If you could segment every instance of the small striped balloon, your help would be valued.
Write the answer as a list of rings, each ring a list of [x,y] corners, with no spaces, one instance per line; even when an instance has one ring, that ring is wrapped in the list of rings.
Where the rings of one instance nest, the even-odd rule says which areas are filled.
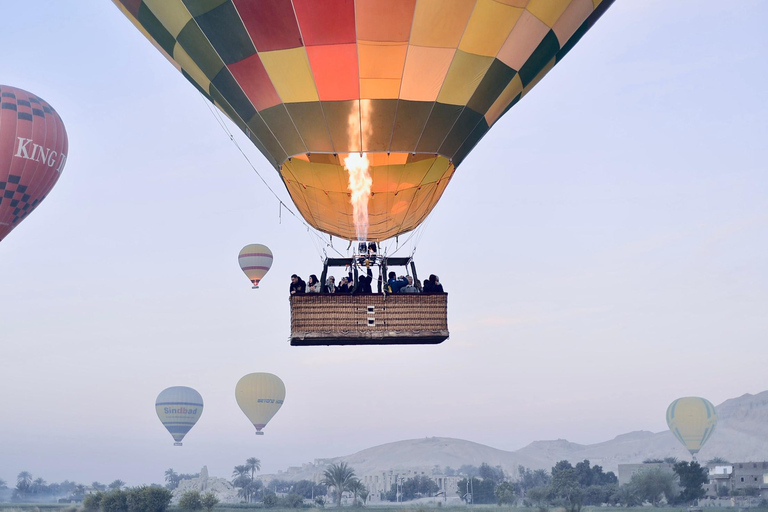
[[[200,394],[194,389],[183,386],[174,386],[163,390],[156,399],[156,412],[160,420],[175,440],[174,446],[182,446],[181,442],[190,429],[196,424],[203,411],[203,400]]]
[[[249,244],[241,250],[238,257],[239,265],[245,274],[252,283],[254,288],[258,288],[259,283],[269,270],[272,264],[273,258],[271,250],[263,244]]]
[[[667,424],[674,435],[694,457],[711,436],[716,426],[718,417],[714,406],[706,399],[698,397],[683,397],[672,402],[667,409]]]

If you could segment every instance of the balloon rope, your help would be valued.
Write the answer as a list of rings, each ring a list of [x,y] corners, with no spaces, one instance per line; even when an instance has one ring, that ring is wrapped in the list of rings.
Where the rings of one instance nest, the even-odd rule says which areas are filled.
[[[328,242],[313,228],[293,211],[277,194],[270,186],[244,151],[239,144],[232,133],[228,128],[218,112],[211,105],[207,98],[202,94],[199,95],[220,126],[235,146],[258,177],[279,203],[279,221],[281,224],[281,218],[282,208],[284,208],[297,220],[307,227],[307,231],[318,239],[324,245],[332,248],[338,255],[343,257],[343,255],[335,249],[330,241]],[[313,239],[313,243],[318,251],[318,255],[320,252],[316,244],[317,241]]]

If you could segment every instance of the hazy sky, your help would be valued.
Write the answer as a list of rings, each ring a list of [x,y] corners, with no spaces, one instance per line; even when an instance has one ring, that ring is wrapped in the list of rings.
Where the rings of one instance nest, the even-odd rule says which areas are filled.
[[[69,158],[62,177],[45,202],[0,244],[0,477],[13,484],[22,469],[49,480],[161,482],[166,468],[195,473],[206,463],[212,475],[225,477],[248,457],[260,457],[265,473],[391,441],[428,436],[457,437],[513,451],[535,440],[562,438],[581,443],[600,442],[631,430],[663,430],[666,406],[678,396],[699,395],[717,404],[730,397],[767,390],[765,341],[768,330],[768,151],[766,1],[618,0],[561,64],[499,122],[464,161],[430,219],[416,252],[419,274],[437,273],[449,294],[450,339],[437,347],[289,347],[289,274],[320,273],[320,256],[302,224],[284,213],[280,224],[277,202],[223,132],[198,93],[110,2],[97,0],[1,1],[0,82],[37,93],[59,111],[69,134]],[[284,406],[259,438],[236,404],[233,389],[239,377],[256,370],[279,374],[288,389]],[[178,449],[155,415],[154,398],[172,384],[195,387],[205,399],[205,413]],[[271,247],[276,262],[259,290],[253,290],[236,263],[241,246],[258,242]],[[275,171],[241,133],[235,135],[254,163],[286,202],[289,198]]]

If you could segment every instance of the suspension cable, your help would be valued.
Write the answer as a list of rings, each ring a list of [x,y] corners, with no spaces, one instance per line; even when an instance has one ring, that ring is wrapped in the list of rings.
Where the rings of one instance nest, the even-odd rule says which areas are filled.
[[[241,154],[245,160],[269,191],[279,203],[279,217],[281,223],[282,217],[282,209],[284,208],[296,219],[306,227],[311,240],[322,260],[324,260],[325,248],[329,247],[340,256],[344,257],[333,245],[330,236],[328,242],[311,226],[294,212],[278,195],[272,188],[261,174],[245,152],[239,144],[234,136],[227,126],[220,113],[217,109],[213,108],[210,101],[202,94],[199,95],[212,115],[222,129]]]

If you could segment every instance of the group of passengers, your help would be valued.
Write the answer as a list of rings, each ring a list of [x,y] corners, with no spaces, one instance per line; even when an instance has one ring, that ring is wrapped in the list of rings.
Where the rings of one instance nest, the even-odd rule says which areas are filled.
[[[294,273],[291,277],[291,282],[289,290],[291,295],[309,293],[342,294],[369,294],[373,293],[371,284],[373,279],[373,273],[369,267],[366,274],[359,277],[355,285],[351,270],[337,285],[334,276],[329,276],[323,286],[315,274],[310,275],[307,282]],[[387,294],[398,293],[445,293],[437,275],[432,274],[423,284],[418,280],[409,275],[405,276],[398,276],[391,270],[388,275],[388,279],[385,284],[380,274],[378,281],[378,294],[383,292]]]

